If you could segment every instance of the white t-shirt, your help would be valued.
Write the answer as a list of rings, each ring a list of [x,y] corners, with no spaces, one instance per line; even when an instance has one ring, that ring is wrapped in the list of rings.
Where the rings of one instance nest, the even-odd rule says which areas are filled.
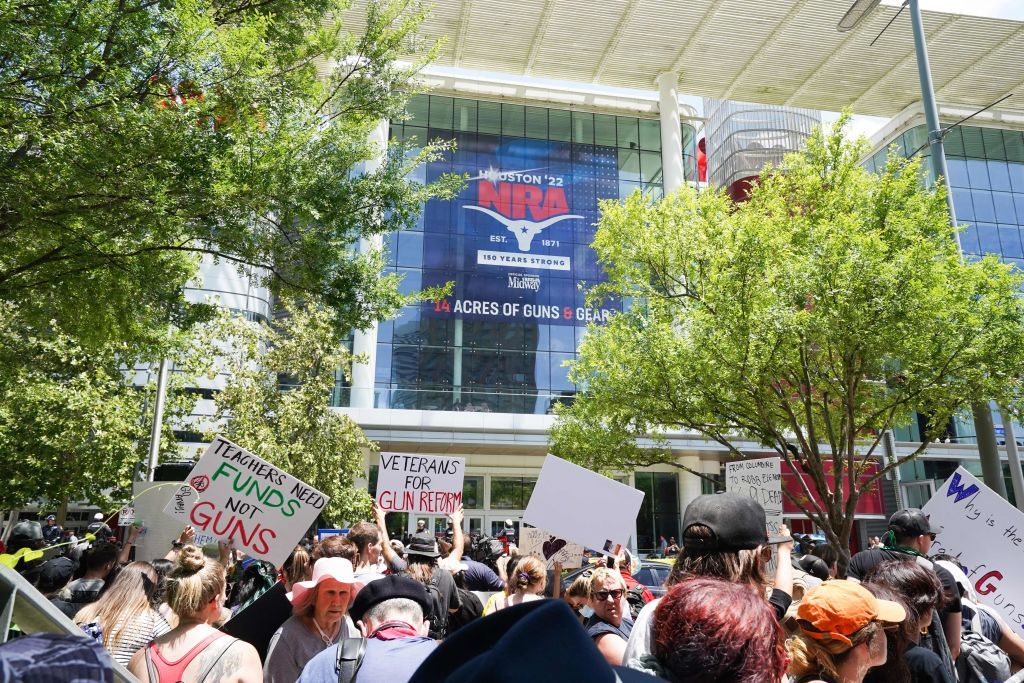
[[[646,604],[641,610],[636,618],[626,646],[623,658],[623,664],[629,668],[644,670],[647,668],[639,665],[640,661],[646,657],[654,656],[654,637],[653,630],[655,610],[660,603],[661,597]]]

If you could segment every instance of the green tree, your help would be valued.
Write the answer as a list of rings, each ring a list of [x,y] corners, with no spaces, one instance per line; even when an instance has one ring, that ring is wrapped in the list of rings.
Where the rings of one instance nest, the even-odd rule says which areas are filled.
[[[232,349],[225,357],[225,370],[232,375],[226,387],[215,395],[222,435],[330,496],[331,501],[322,513],[331,524],[369,517],[372,502],[365,488],[356,488],[355,481],[364,476],[365,454],[377,448],[351,419],[329,408],[337,369],[350,367],[353,358],[333,329],[331,311],[321,305],[287,303],[284,316],[274,328],[236,318],[213,327],[213,337]]]
[[[52,323],[40,328],[19,317],[16,305],[0,302],[0,460],[7,482],[0,492],[0,509],[19,509],[34,501],[55,506],[70,500],[88,500],[107,509],[115,501],[127,500],[128,486],[137,464],[145,460],[150,424],[146,408],[153,388],[135,384],[123,368],[126,344],[110,342],[87,349]],[[200,368],[212,360],[200,347],[185,355],[189,340],[181,335],[164,341],[163,352],[190,356]],[[168,425],[191,410],[189,396],[172,390],[166,412]],[[187,368],[172,380],[172,387],[188,381],[196,368]],[[174,439],[169,425],[164,431],[162,447],[169,451]]]
[[[587,333],[570,376],[585,387],[572,406],[560,411],[553,434],[553,452],[596,469],[627,469],[655,463],[675,463],[662,430],[696,431],[742,458],[740,441],[752,439],[810,475],[811,484],[788,498],[840,548],[848,548],[857,502],[887,472],[922,453],[953,414],[978,400],[1003,399],[1012,394],[1024,356],[1024,304],[1020,298],[1021,275],[992,257],[964,264],[959,257],[940,188],[924,188],[919,163],[892,156],[883,172],[874,176],[858,164],[867,146],[843,140],[843,120],[830,130],[815,132],[804,151],[787,157],[781,169],[766,169],[746,204],[734,205],[722,192],[684,190],[653,205],[637,193],[623,203],[605,202],[594,246],[610,280],[590,290],[591,299],[616,297],[633,302],[627,311]],[[931,415],[930,426],[913,452],[895,461],[885,459],[881,442],[884,431],[909,422],[916,408]],[[858,481],[873,461],[882,465],[863,485]]]
[[[25,318],[41,324],[55,319],[65,332],[87,344],[163,337],[169,310],[180,311],[175,322],[185,327],[198,312],[181,303],[181,288],[194,274],[201,254],[257,267],[275,293],[318,297],[330,307],[340,330],[394,314],[402,304],[395,277],[382,277],[380,253],[356,254],[359,239],[407,227],[428,197],[451,191],[454,180],[446,178],[428,187],[405,180],[410,168],[440,149],[428,144],[418,160],[393,148],[377,171],[358,173],[363,163],[381,153],[367,137],[379,120],[400,117],[419,62],[400,67],[395,57],[408,52],[423,14],[410,0],[370,2],[364,28],[354,35],[339,20],[347,6],[343,0],[173,0],[58,0],[5,3],[0,13],[0,133],[3,161],[0,165],[0,300],[17,302]]]
[[[174,339],[214,314],[211,306],[185,303],[181,289],[196,274],[200,258],[210,257],[251,269],[278,296],[306,296],[325,302],[336,330],[348,330],[394,314],[410,299],[398,293],[398,276],[382,274],[385,263],[379,251],[359,251],[360,240],[407,227],[430,196],[450,196],[458,179],[446,177],[427,185],[407,181],[411,168],[442,153],[443,145],[421,144],[416,156],[395,142],[382,151],[367,136],[382,119],[401,119],[418,68],[435,53],[436,46],[416,46],[416,30],[425,15],[414,0],[370,1],[364,20],[352,31],[338,19],[348,10],[346,0],[56,0],[45,2],[15,0],[0,5],[0,294],[6,317],[0,344],[6,352],[0,367],[0,461],[24,477],[2,504],[19,505],[34,497],[57,500],[63,495],[96,498],[99,487],[123,487],[136,457],[127,458],[128,444],[143,442],[150,426],[139,416],[146,392],[133,393],[120,369],[153,362],[178,348]],[[414,51],[424,60],[402,65],[395,58]],[[381,155],[384,163],[369,170],[364,163]],[[165,428],[166,453],[173,439]]]

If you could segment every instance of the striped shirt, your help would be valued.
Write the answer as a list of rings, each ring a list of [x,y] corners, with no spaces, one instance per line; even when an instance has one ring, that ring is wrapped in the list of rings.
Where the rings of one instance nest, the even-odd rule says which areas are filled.
[[[114,630],[120,638],[114,643],[111,653],[114,660],[123,665],[127,666],[135,653],[150,643],[153,639],[170,631],[171,629],[167,622],[155,611],[151,609],[134,619],[125,628],[123,622],[118,622]]]

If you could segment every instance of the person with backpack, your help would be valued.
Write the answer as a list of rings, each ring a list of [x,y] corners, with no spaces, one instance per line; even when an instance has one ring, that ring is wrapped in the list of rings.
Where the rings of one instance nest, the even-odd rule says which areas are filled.
[[[370,583],[359,591],[349,610],[362,636],[345,639],[312,658],[303,669],[297,683],[406,683],[423,662],[437,648],[437,642],[428,636],[429,624],[423,619],[430,608],[428,595],[420,583],[402,575],[388,575],[381,579]]]
[[[405,574],[424,586],[428,594],[428,609],[426,617],[429,621],[429,634],[432,638],[441,639],[446,635],[449,614],[458,611],[461,604],[458,591],[451,573],[436,564],[440,555],[435,538],[430,533],[419,533],[413,535],[406,547],[406,557],[408,564]]]
[[[932,613],[941,607],[944,599],[941,585],[935,573],[912,560],[888,560],[877,565],[866,575],[864,587],[871,591],[876,586],[895,591],[900,597],[907,614],[908,627],[906,631],[909,640],[899,654],[909,673],[910,683],[955,683],[956,679],[936,653],[921,646],[921,635],[932,625]],[[864,680],[888,683],[893,679],[888,675],[873,676],[870,672]]]
[[[114,534],[110,527],[105,523],[103,513],[98,512],[93,516],[93,521],[87,526],[86,531],[94,536],[97,542],[108,542],[113,538]]]
[[[944,605],[937,613],[946,645],[936,642],[936,638],[930,636],[923,644],[944,659],[947,652],[950,658],[947,664],[952,671],[952,663],[958,658],[961,636],[961,619],[962,605],[955,579],[947,570],[931,561],[927,556],[938,531],[931,528],[928,517],[920,509],[908,508],[894,513],[889,520],[888,530],[882,538],[883,545],[859,552],[852,557],[847,570],[847,578],[860,582],[877,565],[890,560],[913,560],[935,573],[942,586],[945,599]]]

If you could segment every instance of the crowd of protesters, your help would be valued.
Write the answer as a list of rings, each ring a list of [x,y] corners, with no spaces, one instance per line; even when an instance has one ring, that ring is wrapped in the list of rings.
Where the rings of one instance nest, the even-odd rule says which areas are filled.
[[[37,673],[12,680],[38,680],[39,663],[26,653],[35,647],[91,648],[92,655],[71,657],[81,666],[103,668],[106,657],[147,682],[323,683],[458,680],[659,680],[710,683],[891,683],[1024,681],[1024,641],[997,611],[982,605],[956,558],[928,556],[937,532],[919,509],[902,510],[889,519],[888,531],[868,549],[846,558],[831,544],[789,534],[785,527],[769,538],[763,508],[746,497],[727,493],[699,496],[685,510],[680,539],[660,537],[657,554],[674,560],[661,599],[635,580],[639,561],[627,551],[600,559],[569,575],[533,556],[519,556],[511,519],[497,538],[469,538],[463,531],[462,510],[452,512],[446,532],[434,535],[423,524],[402,540],[389,538],[384,511],[376,509],[373,521],[354,524],[347,535],[302,542],[280,568],[240,555],[226,545],[198,548],[188,527],[161,558],[132,558],[138,528],[130,527],[120,545],[100,515],[91,526],[86,542],[68,538],[53,518],[16,525],[8,549],[54,547],[58,552],[20,562],[16,569],[83,632],[77,640],[61,636],[37,644],[40,635],[16,638],[0,648],[0,672],[8,674],[20,661]],[[78,680],[114,680],[105,674],[92,676],[78,672]]]

